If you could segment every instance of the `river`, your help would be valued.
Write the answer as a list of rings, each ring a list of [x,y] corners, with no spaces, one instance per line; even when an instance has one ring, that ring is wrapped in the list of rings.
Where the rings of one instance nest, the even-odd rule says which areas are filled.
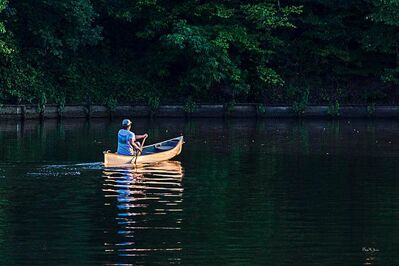
[[[208,265],[399,265],[399,121],[390,120],[304,120],[178,119],[133,119],[135,133],[149,133],[146,143],[152,143],[184,134],[185,140],[182,153],[171,161],[134,168],[106,168],[101,164],[103,150],[116,150],[116,136],[120,120],[57,120],[14,122],[0,122],[0,265],[43,264],[49,265],[64,264],[84,265],[91,264],[124,265],[163,264]]]

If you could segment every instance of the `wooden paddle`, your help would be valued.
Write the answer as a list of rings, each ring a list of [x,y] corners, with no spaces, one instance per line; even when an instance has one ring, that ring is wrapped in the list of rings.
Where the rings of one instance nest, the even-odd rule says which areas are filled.
[[[144,146],[144,142],[145,144],[146,139],[148,136],[144,138],[142,142],[140,147],[141,151],[142,151],[142,150]],[[137,151],[136,154],[134,164],[136,164],[137,158],[139,156],[139,152],[141,155],[141,152],[139,151]]]

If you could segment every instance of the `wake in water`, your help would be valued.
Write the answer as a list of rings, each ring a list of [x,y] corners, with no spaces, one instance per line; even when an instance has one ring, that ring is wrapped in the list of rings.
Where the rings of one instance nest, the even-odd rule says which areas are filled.
[[[100,170],[103,168],[103,164],[100,162],[94,162],[90,163],[86,163],[70,164],[65,164],[57,165],[59,164],[53,165],[46,165],[42,167],[49,168],[58,168],[73,167],[80,168],[84,170],[88,170],[86,169],[93,170]]]
[[[32,171],[27,173],[28,174],[26,175],[39,177],[44,176],[78,176],[82,174],[82,172],[92,171],[93,170],[97,171],[103,169],[102,163],[100,162],[94,162],[92,163],[67,164],[56,164],[44,165]]]

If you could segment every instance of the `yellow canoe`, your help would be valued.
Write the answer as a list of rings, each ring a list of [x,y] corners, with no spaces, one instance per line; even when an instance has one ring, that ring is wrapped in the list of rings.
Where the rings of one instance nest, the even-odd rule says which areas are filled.
[[[129,156],[121,155],[107,151],[104,152],[104,166],[119,166],[131,164],[151,163],[168,160],[180,154],[182,149],[183,142],[183,136],[175,138],[143,147],[143,153],[137,156]]]

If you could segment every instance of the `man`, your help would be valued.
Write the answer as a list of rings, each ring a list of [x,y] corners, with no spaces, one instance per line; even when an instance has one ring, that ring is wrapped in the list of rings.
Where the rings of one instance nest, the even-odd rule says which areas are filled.
[[[122,129],[119,130],[118,135],[118,146],[117,153],[120,155],[134,155],[136,150],[142,152],[142,149],[140,147],[140,143],[135,141],[138,140],[143,139],[148,137],[148,134],[140,135],[136,135],[132,132],[130,131],[132,124],[132,122],[128,119],[124,119],[122,122]]]

